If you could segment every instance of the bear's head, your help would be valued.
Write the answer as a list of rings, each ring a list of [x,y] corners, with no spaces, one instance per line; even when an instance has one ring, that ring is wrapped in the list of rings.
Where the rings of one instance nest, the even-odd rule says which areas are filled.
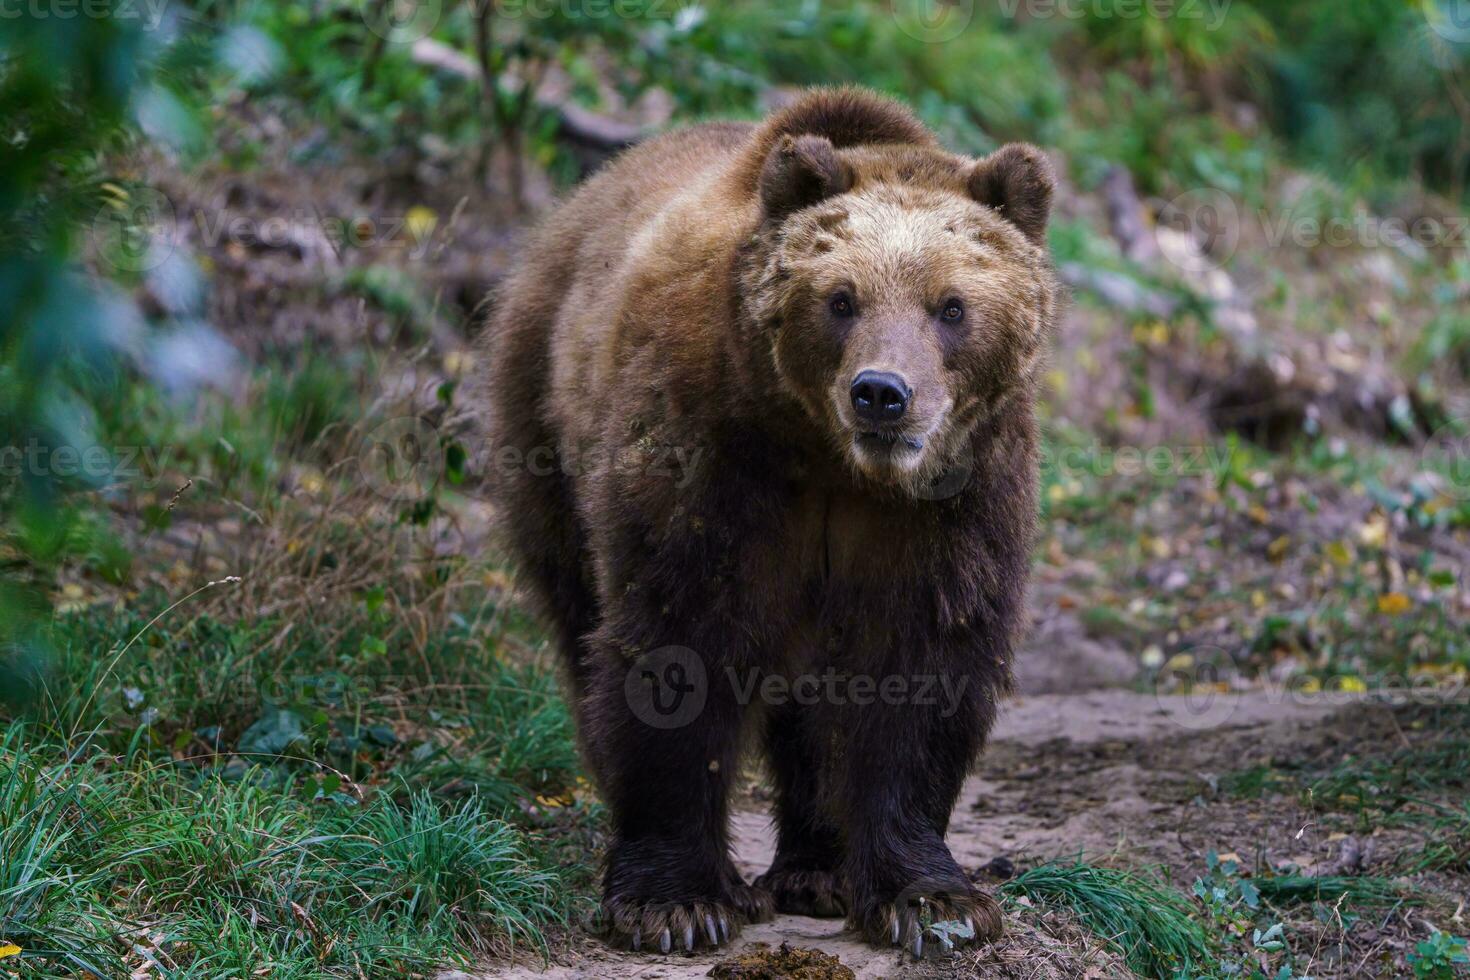
[[[963,465],[971,434],[1017,392],[1034,385],[1057,306],[1057,287],[1044,241],[1054,182],[1047,159],[1035,147],[1013,143],[978,161],[912,142],[837,144],[823,135],[785,133],[775,138],[759,169],[757,192],[761,213],[744,300],[768,345],[775,380],[848,464],[868,480],[918,493],[951,467]]]

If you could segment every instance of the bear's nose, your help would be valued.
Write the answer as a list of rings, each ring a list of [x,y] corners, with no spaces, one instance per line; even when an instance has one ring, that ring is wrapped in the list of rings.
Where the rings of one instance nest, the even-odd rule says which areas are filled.
[[[850,392],[853,407],[860,419],[873,422],[892,422],[902,417],[912,396],[912,391],[902,378],[896,374],[869,370],[859,373],[852,384]]]

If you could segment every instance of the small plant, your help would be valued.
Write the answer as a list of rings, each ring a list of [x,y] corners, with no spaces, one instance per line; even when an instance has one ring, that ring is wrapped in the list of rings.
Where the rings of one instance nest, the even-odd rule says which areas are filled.
[[[1407,960],[1414,972],[1414,976],[1426,980],[1451,980],[1470,971],[1470,955],[1467,951],[1467,939],[1436,930],[1431,937],[1418,943],[1414,951],[1407,956]]]

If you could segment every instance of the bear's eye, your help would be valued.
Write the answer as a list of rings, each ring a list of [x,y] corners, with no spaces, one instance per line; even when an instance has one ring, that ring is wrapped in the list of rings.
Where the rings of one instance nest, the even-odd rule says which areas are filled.
[[[945,322],[956,323],[962,320],[964,316],[964,308],[962,302],[956,298],[951,298],[945,302],[941,312],[941,317]]]
[[[851,318],[855,313],[854,305],[850,296],[844,292],[839,292],[830,299],[829,306],[831,313],[838,318]]]

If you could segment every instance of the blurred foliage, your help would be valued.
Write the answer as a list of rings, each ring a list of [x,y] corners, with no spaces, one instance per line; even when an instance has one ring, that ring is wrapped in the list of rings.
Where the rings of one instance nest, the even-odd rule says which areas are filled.
[[[36,658],[39,640],[34,628],[43,600],[22,574],[29,561],[53,557],[74,539],[80,513],[65,507],[62,497],[70,482],[49,456],[59,446],[86,448],[84,403],[78,399],[77,371],[105,369],[107,332],[114,324],[130,322],[125,302],[90,285],[72,262],[78,222],[97,201],[96,157],[119,138],[135,96],[143,51],[141,34],[110,18],[38,18],[9,21],[0,45],[0,116],[8,125],[0,149],[0,308],[7,310],[0,327],[0,442],[6,455],[0,487],[0,640],[4,657]]]
[[[1344,175],[1359,170],[1400,178],[1420,177],[1461,197],[1470,170],[1470,37],[1456,43],[1433,30],[1431,17],[1448,16],[1437,0],[1364,0],[1349,4],[1300,3],[1289,0],[1252,0],[1274,24],[1280,41],[1266,53],[1267,83],[1264,95],[1275,125],[1305,161]]]
[[[1350,6],[1263,0],[1181,6],[1175,16],[1122,15],[1110,4],[1082,4],[1063,17],[1050,5],[1011,3],[959,5],[970,17],[931,35],[916,3],[794,0],[699,5],[499,2],[446,4],[428,37],[489,68],[496,81],[483,90],[466,76],[434,70],[416,60],[408,37],[385,40],[366,26],[358,3],[337,2],[246,6],[243,17],[280,45],[285,69],[276,89],[301,99],[313,118],[353,130],[378,145],[422,152],[424,138],[465,147],[529,138],[526,155],[554,165],[553,124],[526,93],[555,68],[557,90],[595,107],[612,91],[629,104],[657,85],[673,96],[679,116],[757,115],[773,87],[860,83],[906,98],[957,149],[978,153],[1008,139],[1025,139],[1064,150],[1082,182],[1091,185],[1112,163],[1126,164],[1145,188],[1162,191],[1209,185],[1237,194],[1257,191],[1275,150],[1344,178],[1422,178],[1456,196],[1462,194],[1469,161],[1470,45],[1453,43],[1430,29],[1430,1],[1374,0]],[[480,14],[489,14],[484,36],[477,35]]]

